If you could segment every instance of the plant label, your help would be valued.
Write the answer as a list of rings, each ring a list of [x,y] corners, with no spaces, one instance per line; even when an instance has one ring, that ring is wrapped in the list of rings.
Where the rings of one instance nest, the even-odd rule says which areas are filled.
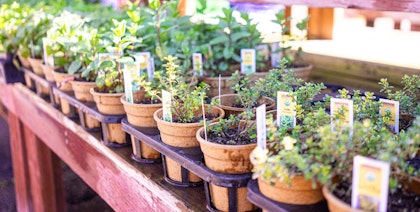
[[[287,92],[284,92],[280,91],[278,92],[277,93],[277,114],[276,121],[278,126],[289,128],[292,128],[296,126],[296,99]]]
[[[194,72],[199,74],[199,76],[202,76],[203,74],[203,65],[202,54],[200,53],[193,53],[192,59],[193,61],[193,70]]]
[[[273,42],[275,43],[270,43],[271,55],[271,67],[279,67],[280,62],[282,57],[280,47],[280,43],[278,42]]]
[[[397,101],[390,100],[381,98],[380,101],[381,102],[380,113],[383,116],[387,116],[388,113],[390,118],[387,124],[395,133],[398,133],[399,131],[399,102]]]
[[[130,77],[131,89],[129,90],[136,91],[137,91],[141,89],[139,84],[138,83],[136,79],[138,79],[140,76],[140,65],[138,62],[134,62],[134,63],[130,65],[126,64],[124,64],[124,72],[126,69],[130,73]],[[125,74],[124,76],[124,81],[125,79]]]
[[[353,119],[354,115],[353,104],[353,100],[344,99],[336,98],[331,98],[330,111],[331,120],[331,124],[332,130],[336,130],[335,129],[336,124],[340,124],[344,127],[348,127],[352,129],[353,129]]]
[[[127,102],[133,103],[133,87],[132,73],[132,68],[130,67],[125,66],[123,70],[124,86],[124,90]]]
[[[136,63],[137,61],[140,65],[140,75],[147,74],[149,73],[149,59],[151,56],[150,52],[137,52],[132,56],[134,56]]]
[[[262,58],[264,61],[268,61],[269,59],[269,49],[267,44],[259,44],[261,45],[257,45],[256,47],[258,58]]]
[[[390,164],[386,162],[365,157],[357,155],[353,160],[353,169],[352,192],[351,204],[352,208],[360,209],[364,210],[373,211],[385,212],[387,209],[389,177],[390,171]]]
[[[54,59],[53,55],[49,53],[51,50],[53,44],[51,40],[47,38],[44,38],[42,39],[43,43],[43,48],[44,60],[44,64],[49,66],[54,67]]]
[[[242,58],[241,67],[241,73],[246,74],[251,74],[256,72],[256,64],[255,49],[241,49],[241,60]]]
[[[172,118],[171,107],[172,107],[171,102],[172,97],[171,93],[165,90],[162,90],[162,100],[163,116],[163,120],[170,122],[172,122]]]
[[[266,140],[266,105],[264,104],[258,107],[257,106],[256,112],[257,130],[257,145],[263,149],[264,150],[266,150],[266,145],[267,147]]]
[[[149,82],[153,80],[154,76],[155,68],[154,59],[155,58],[152,57],[148,58],[148,69],[147,67],[148,73],[147,71],[148,75],[148,80]]]
[[[98,53],[98,62],[99,64],[105,61],[112,60],[111,54],[109,53]]]

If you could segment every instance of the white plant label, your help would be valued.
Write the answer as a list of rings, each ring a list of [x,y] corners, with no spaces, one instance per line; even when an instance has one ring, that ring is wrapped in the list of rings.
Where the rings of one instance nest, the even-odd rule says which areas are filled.
[[[194,72],[199,74],[199,76],[203,76],[203,65],[202,54],[200,53],[193,53],[192,60],[193,64],[193,68]]]
[[[42,39],[43,43],[44,64],[48,66],[54,67],[54,58],[52,54],[48,54],[48,50],[47,50],[49,47],[50,49],[53,44],[51,40],[47,38],[44,38]]]
[[[221,105],[221,74],[219,74],[218,79],[218,95],[219,105]]]
[[[271,55],[271,67],[279,67],[282,56],[282,54],[280,48],[280,43],[278,42],[273,42],[275,43],[270,43]]]
[[[399,133],[399,102],[397,101],[385,99],[380,98],[380,103],[381,101],[380,114],[385,117],[388,112],[390,114],[390,118],[387,124],[395,133]]]
[[[287,92],[278,91],[277,94],[277,116],[276,118],[277,126],[287,127],[288,128],[292,128],[296,126],[296,100]]]
[[[123,70],[124,86],[124,90],[126,98],[126,101],[130,103],[133,103],[133,89],[132,70],[133,72],[132,67],[126,66],[125,66]]]
[[[111,54],[109,53],[98,53],[98,60],[99,64],[103,62],[108,60],[112,60]]]
[[[336,98],[331,98],[330,112],[331,118],[331,126],[332,130],[335,130],[335,125],[336,125],[338,121],[344,126],[342,127],[347,127],[351,128],[351,133],[352,133],[354,117],[353,102],[353,100],[344,99]]]
[[[134,56],[136,63],[137,61],[140,65],[140,75],[147,74],[149,73],[149,59],[151,56],[150,52],[137,52],[132,56]]]
[[[255,49],[241,49],[241,60],[242,58],[241,67],[241,73],[246,74],[251,74],[256,72],[256,60]]]
[[[125,91],[127,91],[127,89],[131,92],[137,91],[140,90],[140,86],[139,85],[136,81],[140,76],[140,72],[139,63],[136,62],[131,65],[129,65],[125,64],[123,68],[124,73],[124,77]],[[126,76],[129,77],[129,83],[131,84],[127,84],[126,79],[127,79]]]
[[[266,150],[267,143],[266,142],[266,105],[264,104],[258,107],[257,106],[256,112],[257,130],[257,145],[263,149],[264,150]]]
[[[155,58],[152,57],[148,58],[148,65],[147,69],[148,79],[149,82],[153,80],[155,69],[154,59]]]
[[[387,210],[388,192],[389,179],[390,169],[390,164],[386,162],[365,157],[357,155],[353,160],[353,169],[352,192],[351,204],[352,208],[360,209],[364,210],[384,212]]]
[[[165,90],[162,90],[162,100],[163,116],[163,120],[170,122],[172,122],[172,118],[171,107],[172,107],[171,103],[172,97],[171,93]]]
[[[264,59],[264,61],[268,61],[269,57],[269,49],[267,44],[261,44],[256,46],[257,54],[260,57]]]
[[[202,109],[202,113],[204,124],[203,123],[204,127],[204,137],[207,142],[207,131],[205,111],[204,97],[205,96],[201,95]]]

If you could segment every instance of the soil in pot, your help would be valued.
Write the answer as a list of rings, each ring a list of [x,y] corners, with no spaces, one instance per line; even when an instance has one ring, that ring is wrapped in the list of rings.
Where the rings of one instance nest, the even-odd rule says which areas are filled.
[[[393,194],[388,194],[388,202],[387,211],[391,212],[394,211],[420,211],[420,179],[416,178],[412,178],[412,182],[404,181],[401,183],[405,186],[396,189],[398,190]],[[328,206],[331,212],[338,211],[362,211],[360,210],[352,209],[350,205],[351,205],[351,195],[345,195],[351,188],[351,183],[347,182],[342,182],[338,184],[335,190],[331,192],[327,186],[324,185],[323,192],[328,201]]]
[[[168,145],[176,147],[197,147],[200,145],[196,137],[196,133],[202,126],[200,122],[194,123],[181,123],[169,122],[162,120],[163,113],[163,109],[158,109],[154,114],[154,119],[157,123],[160,133],[162,142]],[[175,181],[180,182],[182,181],[181,172],[181,167],[179,164],[167,157],[166,156],[166,161],[168,165],[167,169],[169,178]],[[212,106],[208,113],[207,118],[212,116],[217,118],[212,119],[211,122],[216,122],[220,119],[224,117],[224,112],[220,107]],[[198,182],[194,180],[201,179],[194,175],[192,177],[190,174],[190,182]],[[200,118],[202,112],[200,108],[199,110],[195,111],[196,116]],[[204,106],[208,109],[209,107],[208,105]]]
[[[220,103],[219,107],[221,107],[225,112],[225,117],[230,117],[228,116],[232,115],[236,116],[245,111],[245,108],[237,101],[238,99],[238,94],[226,94],[220,96]],[[271,98],[267,97],[263,97],[255,106],[254,108],[259,106],[263,104],[266,104],[266,110],[268,111],[274,109],[275,105],[275,100]],[[214,100],[219,99],[219,96],[217,96],[212,99]]]

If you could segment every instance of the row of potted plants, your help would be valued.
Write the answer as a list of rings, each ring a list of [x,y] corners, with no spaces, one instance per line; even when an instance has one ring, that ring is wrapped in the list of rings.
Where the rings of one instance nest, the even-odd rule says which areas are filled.
[[[95,101],[100,112],[106,114],[127,114],[130,124],[141,127],[158,127],[163,143],[178,147],[201,147],[206,165],[212,170],[229,173],[245,173],[253,170],[261,185],[286,183],[285,188],[303,183],[305,188],[293,204],[309,204],[323,200],[321,185],[326,185],[324,190],[331,189],[337,194],[344,190],[343,199],[348,198],[351,179],[352,159],[356,154],[392,162],[392,170],[398,178],[419,174],[405,162],[414,157],[420,144],[419,131],[419,120],[413,121],[420,111],[419,95],[420,83],[419,75],[405,76],[402,81],[405,87],[395,92],[385,79],[380,82],[386,97],[400,102],[401,114],[411,114],[406,124],[400,124],[401,132],[395,136],[386,126],[390,118],[379,113],[381,104],[372,93],[354,91],[351,96],[347,90],[341,90],[337,97],[354,100],[354,123],[353,131],[343,127],[330,128],[331,119],[340,118],[328,115],[329,95],[321,101],[313,101],[325,88],[324,84],[304,83],[288,67],[291,61],[286,59],[280,61],[279,69],[273,69],[264,77],[257,79],[236,73],[225,84],[231,86],[233,95],[215,95],[211,105],[205,105],[208,86],[203,83],[197,84],[196,75],[191,73],[191,57],[193,52],[202,52],[205,58],[203,66],[207,70],[216,69],[213,75],[217,75],[241,62],[240,48],[251,48],[260,42],[260,36],[249,18],[243,14],[244,26],[233,17],[233,10],[225,9],[218,26],[203,22],[191,23],[188,17],[179,18],[175,3],[162,4],[158,1],[150,1],[149,7],[141,8],[129,3],[124,13],[109,12],[113,17],[112,21],[103,19],[97,20],[88,16],[65,12],[45,15],[40,28],[44,29],[50,23],[45,35],[52,43],[42,43],[44,64],[41,69],[45,75],[53,68],[56,77],[60,70],[92,82],[84,92],[87,96],[78,96],[78,89],[72,87],[77,98],[88,101]],[[296,121],[285,117],[279,125],[268,119],[267,137],[268,151],[256,148],[255,107],[266,103],[268,110],[274,109],[278,91],[287,91],[295,103]],[[123,95],[125,78],[123,70],[147,58],[136,57],[135,52],[150,51],[158,68],[151,80],[146,73],[135,75],[132,85],[141,87],[141,91],[135,91],[130,99],[130,91]],[[110,140],[116,143],[125,143],[125,133],[119,124],[109,124],[109,128],[116,129],[115,137]],[[180,181],[180,164],[168,170],[171,180]],[[251,210],[255,207],[246,200],[243,189],[240,210]],[[313,197],[306,190],[315,186],[316,199],[302,202],[302,195]],[[63,90],[71,79],[67,75],[62,81],[55,79],[58,87]],[[99,103],[104,102],[105,95],[113,99],[109,105],[114,109],[103,108]],[[276,16],[281,23],[290,20],[280,13]],[[212,185],[212,193],[226,193],[222,189]],[[287,198],[278,200],[292,199],[290,193],[276,194]],[[215,204],[219,210],[227,210],[226,204]],[[188,178],[193,182],[201,181],[198,177],[192,175]],[[273,190],[260,190],[270,198]],[[15,4],[5,10],[14,10],[22,6]],[[137,121],[132,116],[145,116],[145,120]],[[161,155],[152,151],[148,157],[155,158]],[[70,17],[74,20],[71,24],[61,21]],[[162,97],[163,89],[169,93],[168,99]],[[231,166],[223,159],[233,159]],[[391,180],[392,190],[398,181]],[[108,54],[97,59],[100,52]],[[167,164],[177,164],[169,158]],[[211,165],[210,161],[220,161],[215,165]],[[305,29],[307,19],[300,27]],[[143,109],[139,109],[144,102],[147,106]],[[225,151],[226,155],[213,155]],[[34,72],[37,67],[30,63]],[[152,115],[146,116],[146,111],[150,111]],[[170,54],[179,57],[179,62]],[[79,81],[73,80],[73,87]],[[300,179],[297,184],[292,179]],[[276,114],[275,110],[267,113]],[[229,149],[221,151],[220,147]],[[179,130],[178,126],[186,127]]]

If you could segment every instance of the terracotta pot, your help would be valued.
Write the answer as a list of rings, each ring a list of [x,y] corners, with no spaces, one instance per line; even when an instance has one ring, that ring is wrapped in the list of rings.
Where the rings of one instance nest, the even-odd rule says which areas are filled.
[[[204,127],[201,127],[196,134],[197,139],[200,143],[200,147],[204,155],[204,160],[207,167],[214,171],[232,174],[242,174],[251,172],[253,167],[250,161],[250,154],[257,144],[239,145],[226,145],[209,142],[204,139]],[[228,192],[228,188],[214,185],[215,184],[210,184],[211,199],[214,205],[218,210],[225,211],[229,210]],[[247,200],[247,187],[242,188],[238,188],[237,193],[238,211],[251,211],[257,208]],[[214,123],[210,125],[217,124]]]
[[[54,80],[56,83],[57,88],[63,91],[73,91],[71,84],[70,85],[69,80],[72,80],[73,77],[74,79],[74,75],[72,75],[65,73],[58,72],[55,70],[53,70],[52,75],[53,73]],[[60,103],[62,112],[67,115],[71,114],[71,107],[69,103],[64,99],[60,98]]]
[[[331,191],[327,185],[324,185],[322,189],[323,194],[325,197],[327,201],[329,211],[334,212],[361,212],[365,210],[362,210],[351,208],[351,205],[348,204],[335,196]],[[419,194],[420,194],[420,178],[412,177],[411,182],[407,179],[403,179],[399,181],[405,188],[414,193]]]
[[[327,201],[329,211],[332,212],[363,212],[363,210],[360,210],[356,209],[350,207],[352,206],[348,204],[338,198],[334,195],[332,193],[329,189],[328,186],[324,185],[322,189],[323,194]]]
[[[116,124],[106,124],[106,126],[108,130],[108,133],[109,134],[105,135],[108,140],[108,142],[112,142],[120,144],[125,144],[126,142],[126,135],[125,131],[121,130],[121,126],[123,126],[119,123],[114,123]]]
[[[95,87],[96,83],[95,82],[91,82],[77,81],[74,80],[70,82],[75,95],[75,98],[81,101],[86,102],[94,102],[93,97],[91,93],[90,94],[90,89]],[[85,127],[89,129],[100,127],[100,123],[98,120],[94,119],[89,115],[85,113],[80,113],[79,111],[79,115],[83,114],[85,123],[84,124]]]
[[[294,68],[290,68],[296,73],[296,77],[299,78],[303,79],[304,81],[308,81],[309,79],[309,77],[313,67],[312,64],[307,65],[309,66]],[[261,72],[256,72],[250,75],[250,78],[252,82],[254,82],[261,78],[265,78],[270,72],[268,71],[265,71]]]
[[[98,109],[98,111],[104,114],[111,115],[121,115],[125,114],[124,108],[122,102],[121,104],[120,98],[125,94],[123,93],[104,93],[96,92],[96,87],[90,89],[90,93],[91,93]]]
[[[157,110],[154,114],[154,118],[157,123],[158,128],[160,132],[162,142],[171,146],[178,147],[198,147],[199,143],[196,137],[196,133],[201,127],[201,123],[173,123],[162,120],[163,112],[163,108]],[[175,181],[182,182],[181,171],[181,166],[177,163],[171,159],[167,157],[166,161],[168,165],[167,169],[168,173],[168,177]],[[211,110],[209,111],[212,115],[218,117],[210,121],[212,122],[216,122],[224,117],[224,112],[220,107],[213,106]],[[190,182],[198,182],[193,180],[198,180],[199,178],[190,175]],[[202,113],[200,109],[195,112],[198,115]],[[205,106],[207,109],[208,105]]]
[[[311,72],[313,67],[312,64],[309,64],[309,65],[305,67],[293,68],[292,68],[296,74],[296,77],[299,78],[304,79],[302,80],[307,81],[309,80],[309,76]]]
[[[41,64],[42,70],[45,76],[45,78],[47,81],[54,82],[55,80],[53,73],[55,69],[59,68],[57,67],[50,67],[52,66],[42,64],[42,66]]]
[[[43,60],[41,59],[28,58],[28,62],[29,62],[32,69],[34,73],[38,75],[39,76],[44,76],[44,73],[42,69]]]
[[[239,70],[240,72],[241,64],[234,64],[236,65],[231,65],[230,70],[226,71],[221,78],[220,87],[221,88],[220,95],[227,94],[234,94],[234,90],[230,87],[235,83],[231,82],[228,82],[228,80],[235,71]],[[204,82],[210,86],[209,90],[206,93],[207,96],[211,98],[211,97],[218,96],[219,94],[219,77],[217,76],[215,77],[203,77],[202,80]]]
[[[162,107],[162,103],[154,104],[145,104],[131,103],[126,101],[125,95],[123,95],[120,100],[124,107],[124,109],[127,115],[127,119],[129,123],[135,126],[142,127],[157,127],[157,124],[153,117],[154,112]],[[133,135],[131,138],[133,147],[133,151],[134,155],[140,155],[135,151],[138,149],[136,145],[140,145],[140,153],[141,157],[148,159],[155,159],[160,157],[160,153],[148,145],[141,141],[137,144],[135,143]],[[142,101],[145,97],[146,92],[142,90],[137,92],[133,93],[133,102],[138,102]]]
[[[297,175],[290,179],[290,185],[284,182],[275,181],[273,186],[269,181],[258,178],[258,182],[259,188],[262,194],[271,199],[275,201],[284,203],[300,205],[315,204],[325,199],[322,193],[322,187],[320,184],[316,184],[317,188],[312,188],[312,181],[305,179],[303,175]]]
[[[225,112],[225,117],[229,117],[231,115],[237,116],[239,114],[245,111],[245,109],[243,108],[237,107],[233,107],[233,105],[238,104],[237,100],[238,98],[238,94],[224,94],[226,95],[221,95],[220,98],[220,103],[219,107],[221,107]],[[275,106],[275,100],[271,98],[267,97],[263,97],[261,102],[258,103],[262,104],[266,103],[266,109],[267,111],[272,110]],[[219,98],[219,96],[217,96],[212,98],[214,100]]]
[[[219,78],[217,77],[204,77],[202,80],[202,81],[210,86],[209,90],[205,94],[209,97],[214,97],[219,95],[219,89],[218,91],[219,82]],[[231,87],[233,84],[233,82],[228,82],[228,79],[231,77],[221,77],[220,86],[220,94],[232,94],[235,92],[234,91]]]
[[[20,56],[22,55],[18,53],[18,56],[19,60],[24,68],[31,69],[31,65],[28,59],[29,58],[26,58],[22,56]]]
[[[75,98],[81,101],[88,102],[92,102],[94,101],[93,96],[90,92],[90,89],[96,87],[96,83],[95,82],[91,82],[79,81],[74,80],[70,82],[75,95]]]
[[[154,112],[163,107],[161,103],[157,104],[145,104],[131,103],[126,101],[125,95],[123,95],[120,100],[124,107],[124,109],[127,114],[127,119],[129,123],[135,126],[142,127],[157,127],[157,124],[153,117]],[[133,94],[133,100],[134,102],[138,102],[142,101],[145,97],[146,92],[144,91],[139,91],[134,93]]]

